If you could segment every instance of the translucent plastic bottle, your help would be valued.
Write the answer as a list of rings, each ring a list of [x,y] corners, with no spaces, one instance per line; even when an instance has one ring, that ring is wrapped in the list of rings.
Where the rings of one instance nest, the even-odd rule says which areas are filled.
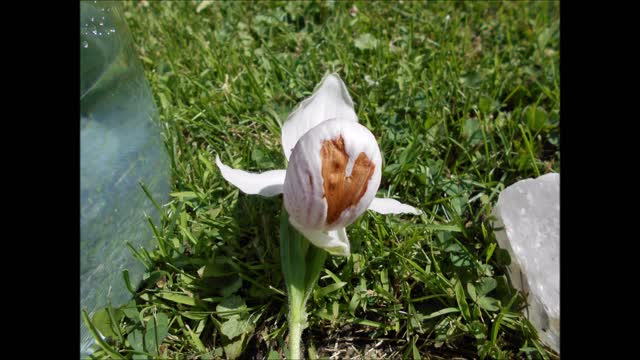
[[[81,194],[81,306],[92,316],[94,312],[110,303],[114,306],[122,305],[132,298],[124,283],[122,271],[128,269],[133,286],[139,283],[144,269],[142,264],[133,257],[125,243],[130,242],[136,249],[142,246],[150,249],[154,244],[152,232],[146,218],[147,214],[157,223],[159,215],[139,184],[143,182],[155,200],[162,204],[168,196],[170,171],[168,157],[163,143],[155,105],[141,65],[134,51],[132,40],[119,3],[107,1],[81,1],[80,38],[81,73],[80,78]],[[86,356],[94,341],[81,319],[81,358]]]

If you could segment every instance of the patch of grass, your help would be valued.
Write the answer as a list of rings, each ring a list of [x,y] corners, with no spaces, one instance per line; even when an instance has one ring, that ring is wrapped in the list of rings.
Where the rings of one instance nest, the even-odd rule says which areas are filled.
[[[148,271],[133,301],[123,308],[101,312],[95,327],[108,337],[95,356],[103,359],[115,352],[127,358],[281,358],[286,344],[286,299],[279,258],[278,229],[282,198],[247,197],[223,180],[214,164],[215,153],[231,166],[257,172],[284,167],[279,128],[290,111],[309,94],[327,71],[337,71],[350,89],[359,119],[377,137],[385,162],[379,196],[396,197],[425,211],[421,217],[385,217],[369,212],[347,229],[353,246],[351,258],[330,257],[307,307],[311,317],[302,339],[309,357],[440,358],[556,358],[538,342],[534,327],[522,316],[523,297],[507,284],[504,253],[497,248],[489,215],[500,191],[515,181],[560,169],[559,118],[559,2],[254,2],[128,2],[123,5],[158,106],[173,170],[173,192],[160,224],[154,224],[159,248],[149,251],[136,250]]]

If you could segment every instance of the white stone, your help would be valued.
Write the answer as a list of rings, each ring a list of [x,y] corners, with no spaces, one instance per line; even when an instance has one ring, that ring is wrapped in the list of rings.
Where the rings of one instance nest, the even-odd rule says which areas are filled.
[[[494,228],[505,228],[496,232],[496,238],[500,247],[508,251],[511,257],[511,264],[509,268],[512,285],[527,295],[529,306],[525,314],[538,331],[541,341],[559,353],[560,341],[560,300],[559,285],[560,281],[559,268],[559,225],[560,211],[559,186],[560,176],[556,173],[550,173],[534,179],[522,180],[508,187],[501,192],[494,213],[496,217]]]

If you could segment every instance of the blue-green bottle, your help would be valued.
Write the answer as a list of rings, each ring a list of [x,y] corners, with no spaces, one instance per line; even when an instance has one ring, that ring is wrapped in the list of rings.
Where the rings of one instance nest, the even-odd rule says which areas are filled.
[[[120,306],[132,298],[123,281],[123,270],[128,269],[133,286],[138,285],[145,268],[132,254],[125,243],[130,242],[134,248],[153,246],[153,234],[146,219],[147,214],[157,223],[159,215],[152,203],[144,193],[139,183],[144,183],[154,199],[161,204],[166,201],[169,192],[170,170],[168,156],[162,140],[157,111],[142,67],[133,48],[133,42],[119,3],[108,1],[82,1],[80,24],[80,77],[81,191],[81,244],[81,307],[91,315],[105,305]],[[81,358],[87,355],[94,340],[81,320]]]

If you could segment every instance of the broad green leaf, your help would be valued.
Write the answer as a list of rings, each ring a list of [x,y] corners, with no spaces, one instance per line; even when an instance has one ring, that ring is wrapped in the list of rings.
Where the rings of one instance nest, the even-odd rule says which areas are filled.
[[[471,146],[475,146],[481,144],[483,140],[482,133],[480,129],[480,125],[478,120],[474,118],[469,118],[464,122],[463,134],[464,138],[468,141]]]
[[[499,309],[500,302],[494,298],[482,296],[478,298],[478,305],[485,310],[495,312],[493,311],[498,311]]]
[[[121,307],[121,309],[125,316],[130,319],[136,321],[140,322],[140,313],[138,309],[137,308],[135,300],[131,300],[131,301]]]
[[[238,358],[242,353],[245,337],[244,333],[243,335],[238,338],[238,339],[227,344],[223,346],[224,348],[224,352],[226,356],[226,358],[231,360],[234,359]]]
[[[467,267],[471,266],[472,262],[471,258],[469,256],[466,252],[451,252],[450,255],[451,260],[454,266],[459,267]]]
[[[483,296],[489,293],[495,289],[497,285],[497,281],[493,278],[489,277],[483,277],[480,281],[476,286],[476,288],[478,296]]]
[[[127,340],[132,348],[137,351],[142,352],[144,352],[143,332],[139,329],[135,329],[127,335]]]
[[[228,320],[223,323],[220,330],[222,334],[226,336],[227,338],[231,340],[240,335],[248,332],[252,330],[252,325],[249,320],[240,320],[236,318],[233,318]]]
[[[146,351],[152,354],[158,354],[158,348],[168,334],[168,325],[169,321],[168,317],[165,313],[159,312],[148,321],[147,324],[144,338],[144,342]]]
[[[471,282],[467,283],[467,292],[468,292],[470,297],[474,302],[477,301],[477,297],[476,290],[475,286],[471,283],[469,283]]]
[[[533,133],[543,130],[548,120],[548,116],[547,112],[543,108],[533,105],[525,108],[524,113],[526,123],[530,131]]]
[[[361,34],[359,37],[354,40],[354,43],[357,48],[361,50],[375,49],[376,48],[378,44],[378,40],[372,35],[368,33],[364,33],[366,34]]]
[[[218,316],[224,319],[239,318],[241,313],[242,313],[248,309],[244,301],[241,297],[237,295],[233,295],[225,298],[216,306],[216,311],[218,314]]]
[[[114,337],[116,336],[112,329],[113,324],[112,323],[106,308],[103,308],[97,311],[96,311],[93,317],[92,321],[94,325],[100,332],[103,336],[108,337]]]

